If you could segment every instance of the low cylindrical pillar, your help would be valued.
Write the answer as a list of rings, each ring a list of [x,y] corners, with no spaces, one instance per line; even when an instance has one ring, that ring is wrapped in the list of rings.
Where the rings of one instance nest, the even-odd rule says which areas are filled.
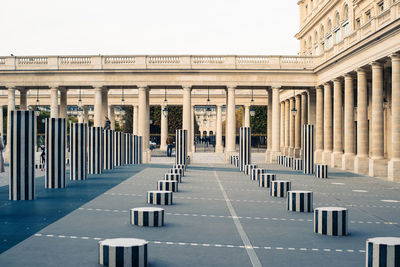
[[[251,171],[253,168],[257,168],[257,165],[255,164],[249,164],[245,165],[243,170],[246,175],[250,175]]]
[[[276,180],[276,176],[275,174],[267,173],[261,173],[259,179],[259,186],[261,187],[270,188],[271,184],[271,182]]]
[[[119,267],[127,266],[147,267],[148,248],[148,242],[144,240],[140,239],[130,238],[116,238],[114,239],[106,239],[99,242],[99,264],[103,266],[112,266]],[[124,263],[130,263],[126,265]]]
[[[147,202],[148,204],[163,205],[172,205],[173,203],[173,192],[171,191],[148,191],[147,194]]]
[[[164,210],[163,208],[153,207],[140,207],[138,208],[134,208],[130,210],[130,223],[133,225],[140,226],[155,227],[159,227],[164,226]]]
[[[169,173],[181,174],[179,175],[184,176],[186,175],[184,175],[184,171],[183,169],[175,168],[171,168],[170,170],[169,168]]]
[[[262,168],[254,168],[251,170],[250,179],[251,180],[258,181],[261,174],[263,173],[267,173],[267,170]]]
[[[337,236],[343,236],[348,235],[348,212],[347,208],[337,207],[319,207],[314,210],[314,232],[320,234],[324,235]]]
[[[374,237],[376,238],[371,238],[366,241],[366,267],[393,267],[400,266],[400,237]]]
[[[88,172],[87,159],[87,151],[86,153],[87,145],[87,139],[88,125],[85,123],[71,123],[70,128],[70,180],[86,180]]]
[[[313,210],[313,192],[311,191],[290,191],[288,192],[287,205],[288,211],[303,212],[312,212]]]
[[[178,192],[178,181],[174,180],[159,180],[157,184],[157,190],[163,191],[167,191]]]
[[[271,186],[270,195],[274,197],[285,197],[287,196],[287,192],[291,190],[291,182],[289,181],[272,181]]]
[[[295,170],[299,171],[302,170],[303,166],[303,161],[304,160],[295,158],[294,160],[293,158],[293,162],[292,169]]]
[[[328,178],[328,165],[322,164],[316,164],[315,167],[315,177],[318,178]]]
[[[171,181],[177,181],[179,183],[183,182],[182,181],[182,176],[178,173],[165,173],[164,178],[164,180]]]

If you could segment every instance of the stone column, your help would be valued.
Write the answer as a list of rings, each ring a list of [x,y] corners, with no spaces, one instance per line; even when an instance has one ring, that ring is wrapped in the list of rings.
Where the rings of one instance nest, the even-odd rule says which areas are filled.
[[[302,155],[300,155],[301,151],[301,114],[301,95],[296,95],[295,100],[295,107],[297,111],[294,120],[295,126],[294,139],[295,139],[294,146],[295,144],[294,155],[297,159],[298,158]]]
[[[112,105],[110,105],[108,109],[108,113],[110,121],[111,126],[111,130],[115,130],[115,107]]]
[[[19,90],[20,94],[20,110],[27,110],[27,90],[25,89],[21,89]]]
[[[324,146],[324,120],[323,122],[324,116],[324,106],[323,87],[319,85],[316,89],[316,129],[315,140],[316,144],[315,149],[315,161],[317,164],[322,163],[322,158]]]
[[[384,124],[383,101],[383,65],[378,62],[372,62],[372,110],[371,117],[372,121],[371,125],[372,133],[372,144],[371,148],[372,156],[369,161],[369,176],[387,177],[387,161],[384,157]]]
[[[290,144],[290,104],[289,100],[286,100],[285,103],[285,152],[284,152],[286,156],[289,156]]]
[[[148,163],[147,150],[148,152],[149,146],[149,133],[147,125],[149,125],[148,115],[149,111],[147,107],[147,93],[148,89],[145,87],[139,87],[138,90],[138,100],[139,104],[138,111],[138,131],[137,135],[142,137],[143,147],[142,145],[143,153],[143,163]]]
[[[4,136],[3,129],[4,127],[3,122],[4,124],[3,119],[3,110],[4,106],[2,105],[0,105],[0,133],[3,138]]]
[[[285,103],[283,100],[280,104],[281,112],[280,110],[281,117],[280,126],[281,124],[280,130],[281,128],[280,137],[281,153],[284,154],[285,142]]]
[[[267,116],[267,145],[266,158],[267,162],[270,162],[270,157],[272,146],[272,89],[267,89],[268,97]]]
[[[89,116],[88,112],[89,108],[88,106],[83,106],[83,119],[84,123],[88,123],[89,126]]]
[[[109,117],[109,115],[108,110],[109,112],[108,103],[108,89],[104,88],[102,92],[102,117],[103,115],[102,122],[103,127],[105,123],[105,117]]]
[[[64,89],[60,89],[60,99],[59,114],[59,118],[63,118],[67,119],[67,89],[63,88]]]
[[[342,160],[342,168],[345,170],[353,170],[354,168],[354,109],[354,99],[353,78],[351,75],[347,74],[344,77],[345,87],[344,120],[344,131],[345,137],[344,154]]]
[[[280,91],[280,88],[272,88],[272,141],[272,148],[271,152],[270,161],[272,163],[276,163],[277,161],[277,155],[281,155],[280,148],[280,99],[279,95]]]
[[[301,139],[300,144],[301,142],[301,148],[303,148],[303,125],[308,124],[308,97],[307,92],[303,92],[301,95],[301,125],[300,129],[301,135]],[[301,151],[303,151],[302,149]]]
[[[325,83],[324,86],[324,147],[323,158],[322,160],[324,164],[326,164],[331,165],[332,145],[333,144],[332,133],[333,124],[332,119],[332,89],[330,83]]]
[[[311,124],[316,125],[316,90],[314,89],[309,89],[308,94],[308,105],[307,109],[308,111],[307,124]]]
[[[244,127],[250,127],[250,107],[249,105],[245,105],[244,107],[245,111],[245,115],[244,118],[245,122],[244,123]]]
[[[139,109],[137,105],[134,105],[133,110],[133,133],[134,135],[138,135],[139,121],[138,122],[139,116],[138,117]]]
[[[15,109],[15,89],[13,86],[12,88],[8,88],[8,104],[7,123],[7,141],[5,155],[5,162],[8,163],[9,163],[10,155],[10,145],[9,145],[11,141],[10,137],[11,129],[11,123],[10,119],[11,115],[10,115],[12,110],[13,112]]]
[[[400,182],[400,54],[391,54],[392,68],[392,157],[388,164],[388,180],[393,181]]]
[[[94,111],[94,127],[103,127],[102,104],[102,88],[100,87],[95,87],[94,89],[95,93]]]
[[[145,138],[143,138],[144,146],[143,146],[146,152],[146,153],[143,155],[147,157],[147,162],[150,163],[151,161],[151,153],[149,141],[150,141],[150,89],[149,87],[147,91],[146,89],[146,114],[145,112],[146,117],[146,121],[147,123],[145,124],[146,128],[147,137]]]
[[[223,152],[222,137],[222,107],[221,105],[217,105],[217,112],[216,117],[217,115],[216,122],[216,153],[221,153]]]
[[[192,149],[192,153],[194,153],[195,149],[194,144],[195,131],[194,130],[194,110],[195,106],[192,106],[191,109],[191,128],[192,138],[188,141],[190,141],[189,144],[190,145]],[[193,161],[193,158],[192,159]]]
[[[229,156],[235,153],[236,151],[236,119],[235,92],[235,87],[228,87],[227,90],[227,107],[226,132],[225,130],[226,138],[225,160],[225,161],[229,161]]]
[[[187,131],[187,141],[188,139],[187,145],[187,149],[188,155],[193,159],[192,155],[191,140],[193,136],[191,132],[191,120],[192,122],[191,114],[191,110],[192,106],[191,101],[191,87],[187,86],[183,88],[183,113],[182,128]]]
[[[343,129],[342,118],[343,120],[342,104],[343,106],[342,86],[340,78],[333,81],[334,85],[334,112],[333,110],[334,123],[333,127],[334,131],[334,142],[333,151],[331,159],[331,166],[340,168],[342,167],[343,147],[342,141],[343,137],[342,135]]]
[[[168,115],[166,115],[163,113],[163,109],[167,106],[165,105],[161,105],[161,127],[160,150],[162,151],[166,151],[167,149],[167,145],[166,143],[168,135]]]
[[[292,113],[293,108],[294,110],[295,104],[294,102],[296,98],[292,97],[289,100],[289,104],[290,108],[289,113],[289,148],[290,146],[289,152],[289,156],[293,157],[294,156],[295,146],[295,118]]]
[[[58,110],[58,88],[56,87],[51,87],[50,90],[50,98],[51,103],[50,108],[51,109],[50,113],[50,117],[53,118],[57,118],[59,117]]]

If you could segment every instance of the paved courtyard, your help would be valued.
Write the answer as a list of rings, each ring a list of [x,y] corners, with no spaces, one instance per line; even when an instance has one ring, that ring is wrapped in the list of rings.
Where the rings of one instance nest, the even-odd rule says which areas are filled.
[[[323,236],[313,233],[313,213],[295,213],[286,211],[286,199],[270,197],[268,189],[260,188],[257,183],[233,167],[211,159],[206,163],[190,165],[179,187],[180,192],[173,194],[174,205],[164,207],[166,211],[165,226],[158,228],[142,228],[129,225],[129,210],[135,207],[148,206],[145,202],[147,190],[156,190],[156,183],[172,164],[153,158],[152,164],[139,166],[124,166],[100,175],[93,175],[86,181],[68,183],[68,188],[61,190],[43,190],[44,177],[36,178],[37,201],[8,202],[8,177],[3,173],[0,179],[0,266],[98,266],[97,245],[99,240],[118,237],[135,237],[149,240],[149,266],[250,266],[259,262],[264,266],[363,266],[365,262],[365,242],[367,238],[379,236],[400,236],[400,185],[382,180],[330,169],[330,179],[321,180],[276,165],[258,164],[277,174],[277,179],[292,181],[292,190],[308,189],[314,191],[314,207],[329,206],[343,206],[349,208],[349,236],[343,237]],[[199,159],[208,157],[204,155],[195,155]]]

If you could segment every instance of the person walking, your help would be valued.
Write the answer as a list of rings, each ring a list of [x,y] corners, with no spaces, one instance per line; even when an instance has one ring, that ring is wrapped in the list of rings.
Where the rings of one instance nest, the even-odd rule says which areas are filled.
[[[45,169],[45,146],[43,145],[41,145],[40,148],[42,151],[40,155],[40,164],[42,168],[41,167],[41,171],[44,171]]]
[[[0,173],[5,172],[4,159],[3,155],[4,145],[3,138],[0,132]]]
[[[111,123],[108,117],[106,115],[105,117],[105,123],[104,130],[110,130],[111,128]]]
[[[170,136],[168,136],[166,141],[167,145],[167,157],[171,157],[172,156],[173,142],[173,138]]]

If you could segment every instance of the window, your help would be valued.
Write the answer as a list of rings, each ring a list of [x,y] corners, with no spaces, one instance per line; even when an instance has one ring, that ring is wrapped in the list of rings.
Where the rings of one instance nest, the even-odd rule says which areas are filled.
[[[382,1],[377,4],[378,5],[378,9],[379,13],[383,12],[384,10],[384,1]]]
[[[348,9],[348,5],[347,4],[344,6],[343,13],[343,21],[347,21],[348,19],[348,13],[349,13]]]
[[[327,40],[326,45],[327,49],[330,49],[333,45],[332,34],[330,34],[327,36]]]
[[[365,12],[366,19],[368,22],[371,18],[371,11],[369,10]]]
[[[345,21],[342,26],[343,28],[343,35],[344,37],[347,36],[350,32],[349,26],[349,22],[347,21]]]
[[[339,12],[336,12],[335,19],[335,27],[339,27],[340,25],[340,17]]]
[[[358,18],[356,19],[355,28],[358,29],[361,27],[361,22],[360,18]]]
[[[337,30],[336,28],[335,35],[335,43],[339,43],[341,40],[341,30],[339,27]]]

